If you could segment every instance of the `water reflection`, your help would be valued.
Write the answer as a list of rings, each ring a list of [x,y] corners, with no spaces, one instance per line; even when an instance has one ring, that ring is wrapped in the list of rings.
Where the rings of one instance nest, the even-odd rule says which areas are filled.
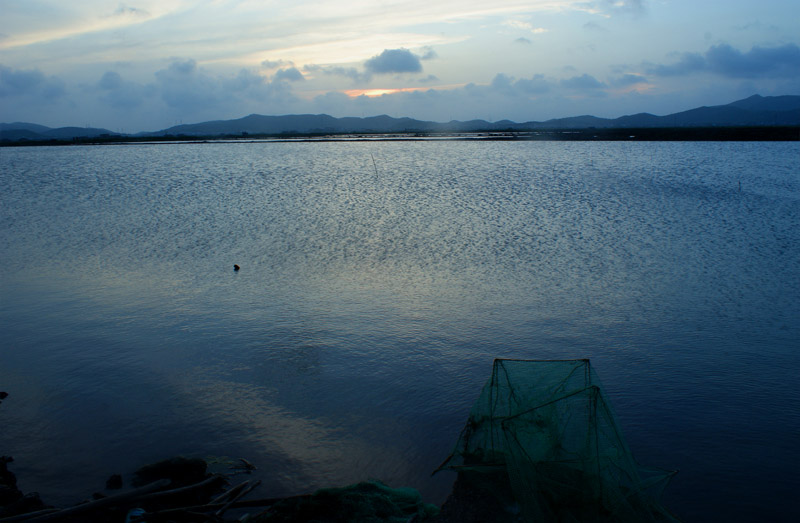
[[[55,501],[86,495],[83,484],[102,485],[105,477],[172,454],[242,455],[261,467],[271,492],[294,493],[371,476],[421,489],[428,500],[442,501],[449,479],[428,476],[448,452],[496,357],[593,359],[636,455],[644,462],[683,470],[673,485],[672,507],[696,517],[746,514],[749,506],[774,506],[774,521],[787,512],[792,458],[800,459],[791,439],[800,427],[791,371],[798,364],[800,253],[800,160],[795,144],[385,143],[307,144],[293,143],[4,149],[0,161],[4,190],[0,197],[0,380],[13,396],[3,404],[0,446],[15,457],[18,476]],[[784,477],[785,483],[730,500],[736,470],[753,478]],[[725,488],[711,489],[707,477],[726,478]],[[756,449],[758,438],[770,440],[770,448]]]

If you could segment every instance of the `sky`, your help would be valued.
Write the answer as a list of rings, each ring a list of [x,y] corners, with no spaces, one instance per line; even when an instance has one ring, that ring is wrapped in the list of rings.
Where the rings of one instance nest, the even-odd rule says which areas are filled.
[[[800,4],[795,0],[355,0],[130,0],[124,1],[0,0],[0,122],[24,121],[50,126],[90,126],[128,133],[160,130],[176,124],[239,118],[249,115],[318,114],[365,117],[383,114],[444,122],[469,119],[535,121],[587,114],[610,118],[642,112],[664,115],[705,105],[720,105],[753,95],[800,95]]]

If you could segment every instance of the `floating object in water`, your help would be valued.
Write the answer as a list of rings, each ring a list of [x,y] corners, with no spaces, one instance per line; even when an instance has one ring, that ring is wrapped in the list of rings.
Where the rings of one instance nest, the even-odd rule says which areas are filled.
[[[238,271],[240,270],[240,266],[238,264],[234,264],[234,271]]]
[[[249,474],[253,473],[251,472],[258,469],[255,466],[244,458],[239,458],[238,463],[237,463],[229,468],[239,472]]]

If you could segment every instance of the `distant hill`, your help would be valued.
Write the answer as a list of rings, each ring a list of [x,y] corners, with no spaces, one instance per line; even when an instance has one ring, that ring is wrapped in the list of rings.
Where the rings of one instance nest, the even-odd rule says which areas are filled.
[[[756,111],[790,111],[800,109],[800,96],[795,96],[787,95],[783,96],[765,97],[754,95],[751,97],[728,104],[729,107],[735,107],[747,110]]]
[[[328,115],[299,115],[267,116],[254,114],[240,119],[180,125],[152,133],[142,133],[151,136],[174,135],[198,136],[229,135],[240,134],[323,133],[377,132],[465,132],[476,131],[614,128],[702,127],[709,126],[800,126],[800,96],[764,97],[756,95],[725,105],[698,108],[664,116],[643,113],[608,119],[588,115],[547,120],[542,122],[532,121],[519,123],[507,120],[493,122],[474,120],[465,122],[455,121],[442,123],[405,118],[394,118],[384,115],[365,118],[335,118]]]
[[[351,117],[337,118],[324,114],[311,114],[270,116],[254,114],[241,118],[180,125],[154,132],[138,133],[135,137],[255,135],[364,133],[431,132],[522,131],[569,129],[686,128],[694,127],[785,126],[800,126],[800,96],[792,95],[768,97],[754,96],[724,105],[697,108],[664,116],[642,113],[609,119],[588,115],[519,123],[508,120],[493,122],[482,120],[440,122],[426,121],[409,118],[395,118],[385,115],[363,118]],[[0,140],[6,142],[90,139],[107,136],[123,136],[105,129],[68,127],[54,129],[31,123],[18,122],[0,124]]]
[[[70,140],[84,138],[92,139],[102,136],[120,136],[119,134],[102,128],[71,127],[53,128],[31,123],[20,122],[13,123],[0,123],[0,141],[20,141],[24,140],[33,141]]]
[[[12,123],[0,123],[0,133],[4,133],[7,131],[18,130],[22,130],[29,131],[35,133],[43,133],[51,129],[51,128],[37,124],[21,122],[16,122]]]

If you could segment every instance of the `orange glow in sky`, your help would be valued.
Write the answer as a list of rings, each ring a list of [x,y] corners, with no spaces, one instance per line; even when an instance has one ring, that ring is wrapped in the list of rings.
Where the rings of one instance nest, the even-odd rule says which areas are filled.
[[[343,93],[352,98],[360,96],[366,96],[371,98],[400,93],[406,92],[455,89],[453,88],[463,87],[463,84],[449,84],[447,85],[443,85],[420,87],[389,88],[357,89],[344,90]]]
[[[352,98],[360,96],[375,97],[381,96],[387,94],[393,94],[401,92],[408,92],[420,90],[426,90],[430,88],[426,87],[424,88],[416,87],[414,88],[393,88],[383,89],[379,88],[373,89],[356,89],[346,90],[343,92]]]

